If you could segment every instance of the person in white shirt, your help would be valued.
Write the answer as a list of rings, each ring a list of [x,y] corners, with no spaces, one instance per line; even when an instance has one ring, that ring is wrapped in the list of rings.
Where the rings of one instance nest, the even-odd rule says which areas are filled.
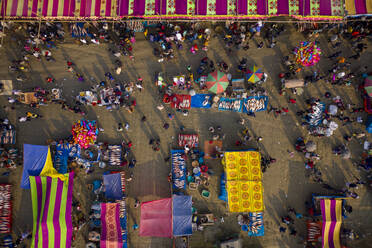
[[[19,122],[25,122],[29,119],[26,117],[20,117],[19,120]]]

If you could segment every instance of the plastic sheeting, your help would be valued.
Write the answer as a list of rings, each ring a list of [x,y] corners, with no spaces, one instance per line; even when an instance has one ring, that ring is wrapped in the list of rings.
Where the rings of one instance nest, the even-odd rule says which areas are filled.
[[[105,196],[106,198],[119,200],[123,197],[122,190],[121,179],[121,175],[120,173],[117,173],[113,174],[103,175],[103,181],[105,189]]]
[[[211,104],[213,95],[211,94],[197,94],[192,96],[191,97],[191,108],[211,108]]]
[[[368,133],[372,133],[372,115],[369,115],[366,123],[366,129]]]
[[[53,166],[50,150],[48,146],[32,145],[28,144],[24,144],[24,151],[23,162],[24,164],[22,177],[21,182],[21,188],[30,189],[30,185],[29,176],[44,176],[57,177],[61,179],[61,180],[65,180],[65,177],[61,174],[57,173]]]
[[[227,202],[227,199],[228,195],[227,197],[226,182],[226,177],[225,173],[223,173],[221,174],[220,185],[220,195],[217,197],[221,200]]]
[[[192,233],[192,200],[191,196],[182,196],[174,195],[173,198],[173,236],[178,236],[191,235]]]
[[[140,227],[139,234],[141,236],[164,237],[172,237],[172,198],[167,198],[143,203],[142,202],[141,207]]]
[[[48,146],[33,145],[29,144],[24,144],[24,151],[23,162],[24,166],[23,169],[23,173],[21,183],[21,188],[28,189],[30,189],[30,186],[29,175],[34,176],[38,176],[41,172],[47,159],[48,151]]]

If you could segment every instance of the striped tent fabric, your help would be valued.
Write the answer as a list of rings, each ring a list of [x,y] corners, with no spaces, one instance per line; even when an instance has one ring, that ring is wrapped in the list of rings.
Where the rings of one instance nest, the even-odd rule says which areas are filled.
[[[326,19],[343,19],[343,0],[196,0],[118,0],[118,16],[132,16],[150,18],[155,18],[161,16],[165,18],[209,19],[227,19],[232,18],[236,19],[255,18],[266,18],[274,16],[283,15],[292,16],[297,18]]]
[[[100,248],[122,248],[123,244],[122,239],[122,232],[120,222],[120,207],[119,203],[101,203],[101,233]]]
[[[322,231],[322,248],[341,248],[340,237],[340,232],[342,221],[342,199],[321,199],[320,202],[322,216],[323,220]]]
[[[106,18],[116,17],[117,0],[1,0],[1,16],[11,17],[36,18],[71,18],[69,19],[78,18],[95,17],[95,18],[99,17]]]
[[[67,180],[63,181],[57,178],[38,176],[30,176],[31,191],[33,215],[33,220],[34,224],[33,228],[31,248],[71,248],[72,232],[73,228],[71,215],[73,186],[73,173],[65,174]]]
[[[345,5],[346,15],[349,16],[371,15],[372,15],[372,0],[345,0]]]
[[[101,19],[131,17],[137,17],[149,19],[164,18],[171,19],[175,18],[190,19],[262,19],[280,15],[291,16],[301,19],[342,19],[344,14],[343,0],[1,0],[1,15],[10,18],[36,18],[95,19]],[[356,13],[363,11],[368,11],[370,0],[355,0],[353,5],[357,9]]]
[[[1,16],[12,17],[36,18],[43,17],[58,17],[67,16],[74,17],[75,0],[1,0]]]

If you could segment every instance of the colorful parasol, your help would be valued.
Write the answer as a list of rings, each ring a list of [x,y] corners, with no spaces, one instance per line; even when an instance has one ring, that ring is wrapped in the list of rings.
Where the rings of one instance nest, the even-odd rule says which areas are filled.
[[[216,94],[217,94],[221,93],[225,91],[229,84],[229,82],[226,74],[222,72],[218,71],[213,71],[215,72],[210,73],[207,78],[206,83],[208,90]]]
[[[369,97],[372,97],[372,76],[367,76],[369,77],[365,78],[364,88],[366,92]]]
[[[294,54],[296,55],[295,62],[300,65],[308,67],[308,66],[312,66],[319,62],[321,53],[321,49],[319,48],[315,42],[308,42],[304,41],[306,42],[301,42],[299,46],[294,49]]]
[[[246,76],[248,81],[254,83],[255,83],[262,79],[263,75],[263,74],[262,70],[254,65],[255,66],[250,67],[247,71]]]

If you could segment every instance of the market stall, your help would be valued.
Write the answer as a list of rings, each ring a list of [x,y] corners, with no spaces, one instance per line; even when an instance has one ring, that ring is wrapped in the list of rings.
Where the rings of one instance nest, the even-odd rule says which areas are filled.
[[[225,152],[224,155],[223,162],[226,174],[226,185],[229,209],[232,212],[261,212],[264,210],[263,197],[262,175],[260,163],[261,163],[261,154],[255,151],[241,151],[237,152]]]
[[[180,147],[184,147],[186,145],[190,148],[195,148],[199,146],[199,136],[196,134],[179,134],[178,139],[178,144]]]
[[[119,172],[121,173],[112,173],[104,175],[103,176],[103,184],[105,188],[105,196],[107,199],[111,199],[120,200],[124,197],[125,189],[125,176],[124,172]]]
[[[192,234],[192,200],[191,196],[183,196],[173,195],[172,198],[166,198],[158,200],[141,203],[141,210],[140,225],[139,236],[166,237],[187,236]]]
[[[11,232],[12,222],[12,197],[11,188],[12,188],[10,184],[0,184],[0,233],[2,234],[9,233]]]
[[[73,181],[74,177],[72,172],[68,174],[65,174],[65,182],[56,177],[42,176],[30,176],[31,194],[32,201],[33,219],[34,223],[32,235],[32,247],[39,247],[43,248],[52,247],[71,247],[73,227],[72,224],[72,215]]]
[[[81,1],[67,0],[63,2],[48,0],[41,1],[35,0],[30,1],[26,0],[13,1],[9,0],[3,0],[1,8],[1,15],[6,19],[24,18],[25,19],[37,19],[41,17],[47,19],[65,19],[69,20],[94,19],[118,19],[131,17],[149,19],[229,19],[264,19],[281,15],[291,16],[298,19],[329,20],[335,21],[343,19],[344,12],[343,3],[337,0],[323,1],[300,0],[295,2],[285,1],[278,1],[273,3],[261,0],[253,2],[235,1],[216,1],[200,0],[196,2],[192,1],[181,1],[167,0],[161,1],[149,0],[145,1],[137,0],[116,0],[112,1],[94,0]],[[362,13],[370,13],[370,1],[358,1],[357,5],[347,4],[347,10],[353,15],[353,5],[357,14]],[[209,7],[212,3],[213,8]]]
[[[171,150],[172,176],[173,189],[186,189],[187,184],[186,183],[186,167],[185,154],[184,150]]]
[[[120,221],[120,207],[119,203],[100,203],[101,211],[101,230],[100,243],[100,247],[113,247],[118,248],[123,246],[122,233]]]
[[[1,123],[0,126],[0,144],[3,145],[10,144],[14,145],[16,142],[16,131],[14,126],[9,124],[5,124]]]

